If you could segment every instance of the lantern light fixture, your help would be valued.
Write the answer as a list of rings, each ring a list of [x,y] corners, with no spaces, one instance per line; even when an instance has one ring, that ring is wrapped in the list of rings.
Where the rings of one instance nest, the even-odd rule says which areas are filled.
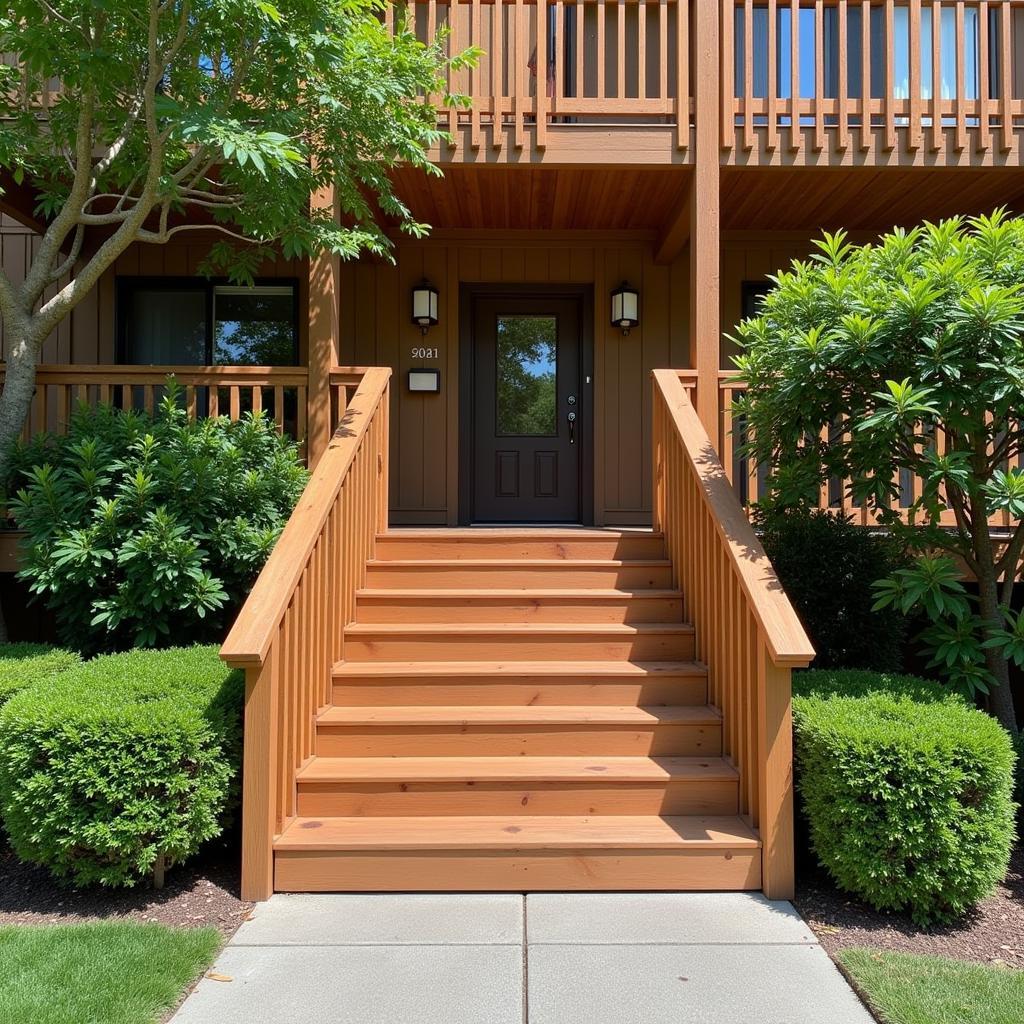
[[[420,328],[424,336],[430,328],[438,323],[438,290],[424,279],[421,283],[413,288],[412,295],[412,322]]]
[[[639,325],[639,292],[624,281],[618,288],[611,293],[611,324],[621,329],[624,336],[629,334],[630,330]]]

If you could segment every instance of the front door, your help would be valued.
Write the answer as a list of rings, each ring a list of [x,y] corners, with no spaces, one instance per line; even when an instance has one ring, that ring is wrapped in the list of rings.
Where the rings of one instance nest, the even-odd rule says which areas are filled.
[[[538,296],[510,295],[506,297],[476,296],[472,308],[471,435],[469,441],[472,476],[470,520],[479,522],[580,522],[582,515],[582,471],[589,446],[585,431],[581,299],[566,295]]]

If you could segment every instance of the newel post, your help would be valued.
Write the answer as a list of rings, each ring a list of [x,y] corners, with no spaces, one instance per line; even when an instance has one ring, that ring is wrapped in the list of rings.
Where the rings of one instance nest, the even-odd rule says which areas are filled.
[[[760,766],[758,804],[758,822],[762,845],[762,888],[768,899],[792,899],[795,890],[793,744],[792,736],[791,668],[774,664],[765,648],[761,644],[757,685],[757,735]]]
[[[277,774],[278,743],[275,731],[278,723],[275,648],[272,646],[265,663],[246,667],[244,726],[242,831],[242,865],[241,896],[243,900],[258,901],[268,899],[273,893],[273,842],[277,827],[274,780]]]

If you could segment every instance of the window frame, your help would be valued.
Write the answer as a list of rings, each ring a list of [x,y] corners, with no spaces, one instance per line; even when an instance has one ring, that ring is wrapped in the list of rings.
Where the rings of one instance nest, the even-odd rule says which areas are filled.
[[[235,283],[224,277],[208,278],[185,275],[118,275],[116,279],[115,330],[116,362],[123,365],[155,365],[129,363],[127,357],[127,334],[130,300],[135,292],[142,289],[155,290],[193,289],[204,293],[205,311],[204,355],[207,361],[201,364],[173,364],[201,366],[207,368],[217,366],[231,366],[237,364],[213,362],[215,325],[215,289],[224,286],[235,287]],[[254,287],[292,287],[292,302],[293,362],[287,365],[300,366],[300,301],[299,278],[292,276],[281,277],[259,277],[254,279]]]

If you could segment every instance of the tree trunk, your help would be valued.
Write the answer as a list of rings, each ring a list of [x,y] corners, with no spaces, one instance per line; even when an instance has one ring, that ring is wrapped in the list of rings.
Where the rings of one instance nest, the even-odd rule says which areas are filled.
[[[0,487],[5,487],[9,465],[11,448],[19,436],[30,410],[34,391],[37,347],[28,338],[11,346],[6,362],[3,387],[0,393]],[[0,607],[0,643],[8,642],[8,633],[2,607]]]
[[[1013,696],[1010,685],[1008,660],[1000,650],[991,648],[985,650],[987,667],[996,681],[990,695],[991,712],[1012,735],[1016,736],[1018,729]],[[1004,625],[1000,611],[998,582],[994,565],[982,565],[978,574],[979,609],[982,620],[993,629],[1000,629]]]

